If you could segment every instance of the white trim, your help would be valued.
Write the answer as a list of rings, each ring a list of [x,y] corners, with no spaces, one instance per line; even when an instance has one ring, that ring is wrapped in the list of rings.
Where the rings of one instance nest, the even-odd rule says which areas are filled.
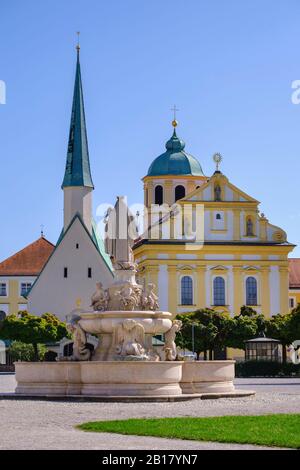
[[[0,280],[0,284],[5,284],[6,288],[6,295],[0,295],[0,299],[7,299],[9,296],[9,283],[8,281]]]

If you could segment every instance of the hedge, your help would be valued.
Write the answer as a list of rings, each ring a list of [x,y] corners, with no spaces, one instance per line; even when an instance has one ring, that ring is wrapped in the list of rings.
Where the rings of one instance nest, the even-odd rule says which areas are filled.
[[[264,377],[287,376],[287,377],[294,376],[300,376],[300,364],[286,363],[285,364],[277,362],[265,361],[256,361],[252,360],[254,361],[237,362],[235,366],[235,371],[236,377]]]

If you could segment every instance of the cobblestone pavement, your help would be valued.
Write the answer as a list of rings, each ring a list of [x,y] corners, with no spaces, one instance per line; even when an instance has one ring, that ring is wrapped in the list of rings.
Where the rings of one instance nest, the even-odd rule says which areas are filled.
[[[137,418],[150,417],[199,416],[240,415],[251,414],[288,413],[300,413],[300,379],[238,379],[236,384],[237,388],[257,390],[256,396],[240,398],[211,400],[196,400],[173,403],[83,403],[40,401],[0,400],[0,449],[136,449],[162,449],[166,450],[191,449],[249,449],[262,447],[215,443],[165,439],[148,437],[126,436],[104,433],[89,433],[80,431],[74,428],[76,424],[93,420]],[[14,375],[0,375],[0,393],[12,392],[15,386]]]

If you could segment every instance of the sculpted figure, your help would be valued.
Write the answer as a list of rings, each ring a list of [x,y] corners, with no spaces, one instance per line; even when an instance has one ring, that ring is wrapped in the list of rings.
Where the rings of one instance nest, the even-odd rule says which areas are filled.
[[[142,302],[142,306],[143,310],[150,310],[154,311],[159,309],[158,298],[154,291],[155,287],[154,283],[149,283],[146,290],[143,295]]]
[[[107,310],[108,306],[109,298],[109,294],[108,290],[104,290],[101,282],[97,282],[96,285],[96,290],[92,296],[91,299],[91,308],[92,306],[94,311],[102,311]]]
[[[86,334],[78,322],[80,317],[74,320],[69,324],[67,325],[67,329],[72,333],[73,337],[73,355],[68,360],[82,361],[86,361],[90,359],[91,355],[91,351],[87,347],[87,343]]]
[[[143,355],[146,352],[143,346],[144,342],[145,332],[143,326],[134,320],[132,319],[126,319],[122,323],[117,325],[114,331],[114,343],[116,347],[116,351],[118,355],[124,356],[128,355],[139,356]]]
[[[216,185],[214,189],[215,197],[215,201],[221,201],[221,189],[219,185]]]
[[[165,344],[164,349],[166,356],[166,361],[175,360],[177,356],[177,350],[175,342],[176,335],[179,330],[180,332],[180,330],[182,326],[182,322],[179,320],[174,320],[172,324],[172,326],[165,334]]]
[[[124,286],[123,286],[121,290],[117,292],[117,294],[120,298],[120,304],[121,310],[132,311],[138,305],[140,293],[138,288],[132,284],[129,283]]]

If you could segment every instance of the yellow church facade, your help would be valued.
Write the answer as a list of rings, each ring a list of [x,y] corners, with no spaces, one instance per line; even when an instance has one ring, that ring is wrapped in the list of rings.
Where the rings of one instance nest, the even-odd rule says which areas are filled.
[[[248,305],[267,317],[279,313],[288,313],[290,307],[289,298],[289,267],[288,256],[295,246],[287,242],[287,235],[281,228],[271,224],[259,210],[259,202],[236,186],[219,170],[220,156],[216,155],[217,169],[211,177],[205,177],[198,161],[184,150],[185,146],[184,142],[178,138],[175,129],[173,135],[166,145],[166,152],[155,159],[144,179],[144,201],[146,209],[144,220],[145,231],[134,247],[134,253],[139,272],[139,282],[144,283],[152,282],[156,285],[161,309],[177,313],[189,312],[201,308],[211,308],[237,315],[243,305]]]

